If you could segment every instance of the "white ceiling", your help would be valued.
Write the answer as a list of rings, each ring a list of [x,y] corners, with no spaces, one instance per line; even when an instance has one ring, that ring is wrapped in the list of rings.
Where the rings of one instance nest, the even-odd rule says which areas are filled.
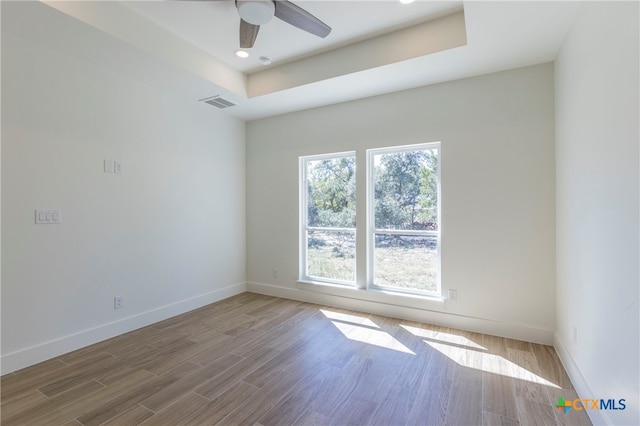
[[[247,59],[238,59],[233,52],[239,48],[239,17],[234,0],[200,1],[179,0],[175,1],[125,1],[125,5],[162,26],[240,71],[249,72],[262,68],[258,57],[267,56],[273,59],[274,65],[323,51],[396,29],[408,26],[458,10],[462,10],[462,1],[419,1],[409,5],[403,5],[397,1],[373,1],[361,0],[339,1],[294,0],[295,4],[299,5],[333,28],[328,38],[323,39],[300,30],[276,18],[261,27],[254,47],[246,50],[252,55]]]
[[[325,40],[306,33],[275,18],[261,28],[250,58],[245,60],[236,58],[239,19],[233,0],[193,1],[44,1],[36,4],[2,5],[3,31],[53,47],[97,63],[101,66],[176,93],[193,102],[218,94],[237,105],[221,111],[232,116],[249,120],[493,72],[552,61],[557,53],[577,11],[578,3],[550,1],[419,1],[404,6],[394,0],[318,1],[294,1],[332,27],[331,33]],[[257,58],[262,55],[270,56],[274,62],[268,67],[261,66]]]

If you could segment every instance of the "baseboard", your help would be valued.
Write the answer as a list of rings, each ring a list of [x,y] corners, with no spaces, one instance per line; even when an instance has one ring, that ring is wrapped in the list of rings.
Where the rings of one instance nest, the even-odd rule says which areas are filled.
[[[454,328],[549,345],[553,344],[554,331],[526,325],[466,316],[426,309],[421,309],[414,306],[403,306],[396,304],[390,304],[353,297],[349,297],[318,291],[310,291],[305,289],[284,287],[252,282],[247,282],[247,291],[267,295],[311,303],[355,310],[375,314],[450,327]]]
[[[1,374],[6,374],[81,348],[152,324],[170,318],[247,291],[245,282],[224,287],[220,289],[143,312],[123,319],[49,341],[10,353],[1,356]]]
[[[557,333],[554,334],[554,346],[559,357],[579,397],[588,399],[598,395],[592,391],[592,390],[570,353],[562,341]],[[608,416],[605,410],[586,410],[587,414],[594,425],[609,425],[614,424]]]

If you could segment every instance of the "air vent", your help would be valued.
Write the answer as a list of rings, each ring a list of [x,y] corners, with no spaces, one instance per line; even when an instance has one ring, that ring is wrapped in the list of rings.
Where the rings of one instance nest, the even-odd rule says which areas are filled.
[[[216,107],[222,109],[234,106],[235,104],[219,96],[214,96],[200,100],[203,102]]]

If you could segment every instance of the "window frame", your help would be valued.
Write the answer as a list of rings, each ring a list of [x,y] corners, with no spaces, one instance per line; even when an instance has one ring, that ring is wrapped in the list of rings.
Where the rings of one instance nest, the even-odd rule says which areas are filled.
[[[299,156],[299,266],[298,283],[321,287],[340,287],[348,291],[359,290],[372,295],[376,293],[386,295],[390,297],[401,296],[419,299],[442,301],[446,299],[444,295],[446,288],[442,282],[441,266],[442,258],[442,196],[441,192],[442,178],[442,141],[431,142],[367,149],[365,151],[365,171],[360,170],[359,160],[361,152],[356,150],[340,152]],[[375,228],[375,174],[374,159],[375,155],[437,149],[438,164],[437,169],[437,231],[423,230],[379,230]],[[308,227],[308,211],[307,162],[314,161],[352,157],[356,160],[355,166],[356,192],[356,218],[361,217],[364,205],[365,220],[357,219],[355,228]],[[436,236],[436,268],[437,278],[435,291],[429,291],[380,285],[374,284],[375,260],[375,233],[405,235]],[[352,232],[356,243],[354,263],[355,271],[354,281],[346,281],[308,275],[308,231]],[[364,178],[364,184],[358,184],[358,178]],[[364,193],[365,201],[357,200]]]
[[[313,227],[308,225],[308,183],[307,166],[308,162],[351,157],[355,159],[356,173],[355,175],[357,189],[357,158],[355,151],[346,151],[344,152],[299,156],[299,199],[300,203],[299,208],[299,279],[305,282],[336,285],[352,288],[356,288],[357,284],[357,250],[355,250],[354,265],[354,281],[349,281],[309,275],[308,270],[308,235],[309,231],[343,232],[352,232],[354,236],[354,241],[357,237],[357,225],[352,228],[330,227]],[[356,199],[357,201],[357,190],[356,188]]]
[[[441,168],[442,154],[441,141],[370,149],[366,150],[366,229],[366,281],[367,289],[407,295],[442,297],[441,260],[441,235],[442,231],[441,224]],[[390,154],[414,151],[431,150],[437,149],[438,165],[436,174],[437,178],[437,231],[421,230],[379,229],[375,228],[375,171],[374,156],[379,155]],[[407,289],[390,286],[379,285],[374,282],[375,272],[375,234],[418,236],[436,236],[436,268],[437,278],[435,291],[429,291],[413,289]]]

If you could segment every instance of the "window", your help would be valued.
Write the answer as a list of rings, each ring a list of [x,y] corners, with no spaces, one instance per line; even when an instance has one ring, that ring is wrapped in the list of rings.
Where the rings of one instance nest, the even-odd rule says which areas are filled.
[[[362,242],[363,253],[356,253],[356,157],[354,152],[300,157],[301,192],[300,280],[356,286],[356,277],[362,287],[366,281],[366,288],[403,293],[440,295],[440,143],[416,145],[368,150],[366,174],[366,195],[366,226],[362,221],[361,235],[366,235],[366,245]],[[362,255],[363,260],[359,270],[356,264],[356,254]]]
[[[440,229],[439,222],[439,143],[433,143],[414,146],[369,150],[368,155],[368,267],[368,282],[371,287],[404,292],[440,293],[439,264]]]
[[[300,167],[302,179],[301,192],[301,279],[341,284],[355,285],[356,273],[355,227],[356,213],[356,162],[354,153],[343,153],[320,156],[302,157],[300,161]]]

